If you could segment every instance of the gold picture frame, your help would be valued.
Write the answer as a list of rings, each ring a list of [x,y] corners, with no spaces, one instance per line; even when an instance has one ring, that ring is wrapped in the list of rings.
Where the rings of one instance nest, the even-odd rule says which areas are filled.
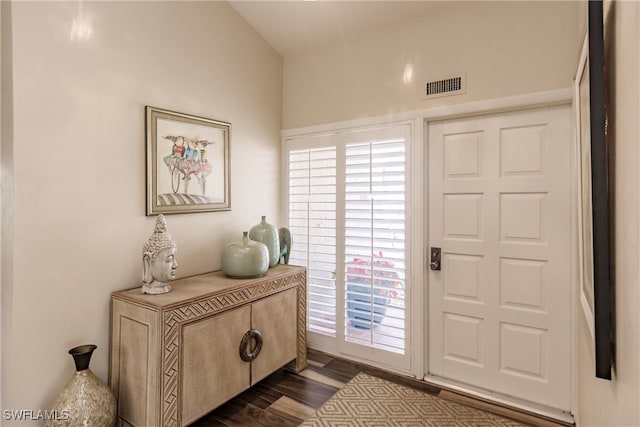
[[[146,106],[146,166],[147,180],[146,215],[170,214],[221,211],[231,210],[230,197],[230,188],[229,153],[231,124],[227,122]]]

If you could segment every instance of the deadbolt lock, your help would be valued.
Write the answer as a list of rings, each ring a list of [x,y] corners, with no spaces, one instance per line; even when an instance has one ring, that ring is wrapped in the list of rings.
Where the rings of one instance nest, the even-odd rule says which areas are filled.
[[[430,263],[429,265],[431,270],[437,271],[441,270],[441,248],[437,247],[431,247],[430,252]]]

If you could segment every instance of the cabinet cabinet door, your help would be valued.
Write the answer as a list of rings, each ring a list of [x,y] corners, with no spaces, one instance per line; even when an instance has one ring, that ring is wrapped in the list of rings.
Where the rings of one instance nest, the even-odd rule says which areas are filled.
[[[240,359],[239,346],[243,336],[251,328],[251,307],[248,305],[183,326],[182,331],[182,425],[192,422],[246,389],[250,386],[250,376],[249,364]]]
[[[256,302],[252,306],[252,328],[257,329],[262,333],[263,343],[261,352],[251,365],[251,381],[253,385],[297,357],[297,289],[294,288]]]

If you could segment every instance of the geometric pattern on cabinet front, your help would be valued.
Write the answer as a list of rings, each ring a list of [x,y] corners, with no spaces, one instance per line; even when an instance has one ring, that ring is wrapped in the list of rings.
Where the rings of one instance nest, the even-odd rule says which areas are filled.
[[[158,295],[142,295],[139,288],[113,293],[112,298],[114,307],[130,306],[129,310],[136,310],[159,314],[161,321],[161,336],[157,339],[162,343],[158,360],[151,360],[159,366],[160,372],[159,384],[160,394],[159,423],[154,424],[166,427],[176,427],[184,424],[179,409],[180,404],[181,374],[180,366],[183,326],[254,302],[289,289],[296,289],[296,358],[286,367],[297,372],[306,366],[306,271],[303,267],[279,265],[270,269],[264,277],[255,279],[228,279],[220,272],[209,273],[172,282],[173,289],[170,293]],[[116,372],[111,372],[110,378],[113,389],[120,381]],[[152,414],[144,420],[145,425],[154,425]],[[113,334],[118,319],[113,319],[112,340],[117,334]],[[112,342],[112,353],[117,350]],[[112,356],[112,369],[115,361]]]

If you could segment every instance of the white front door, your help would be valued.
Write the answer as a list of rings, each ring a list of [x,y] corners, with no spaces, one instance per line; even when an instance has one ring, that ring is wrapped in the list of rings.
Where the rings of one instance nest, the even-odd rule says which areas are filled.
[[[562,410],[570,410],[571,362],[571,255],[570,238],[571,216],[571,118],[569,105],[430,123],[428,131],[429,246],[441,248],[441,270],[429,271],[428,374]]]

